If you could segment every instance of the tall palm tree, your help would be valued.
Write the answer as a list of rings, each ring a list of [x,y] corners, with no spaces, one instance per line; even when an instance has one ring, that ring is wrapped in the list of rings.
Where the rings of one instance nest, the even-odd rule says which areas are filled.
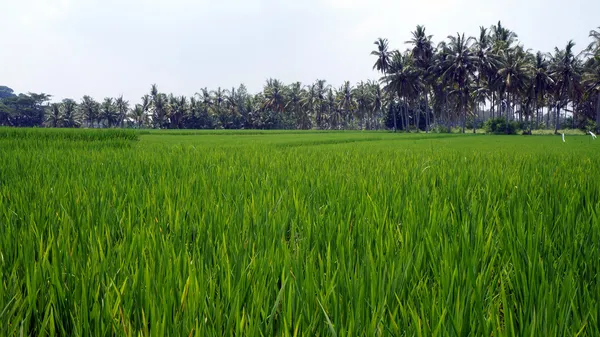
[[[129,108],[129,101],[125,100],[121,94],[115,101],[115,106],[117,114],[116,115],[116,121],[115,121],[117,125],[122,127],[125,120],[126,119]]]
[[[60,125],[67,128],[78,127],[80,124],[80,120],[77,107],[77,103],[72,99],[64,99],[61,104],[62,113],[60,119]]]
[[[581,76],[578,72],[576,65],[576,57],[573,52],[574,43],[571,39],[562,51],[561,49],[555,48],[555,52],[551,60],[550,73],[555,83],[555,92],[554,92],[557,104],[556,109],[556,114],[555,133],[558,133],[558,129],[560,128],[560,110],[567,107],[570,97],[575,91],[580,80]]]
[[[141,128],[145,123],[145,118],[146,116],[142,105],[138,104],[137,103],[131,111],[130,110],[129,116],[134,122],[137,127],[137,128]]]
[[[383,113],[383,109],[385,105],[385,97],[384,93],[380,84],[376,82],[370,84],[370,90],[372,97],[372,112],[371,112],[374,117],[372,123],[372,129],[374,125],[375,129],[379,129]]]
[[[149,112],[151,108],[152,105],[152,101],[149,95],[148,94],[144,94],[146,95],[142,96],[142,101],[141,108],[144,115],[143,122],[144,120],[144,124],[147,123],[147,122],[149,118]],[[138,127],[140,126],[142,125],[138,125]]]
[[[95,123],[99,116],[100,104],[93,99],[92,97],[85,95],[82,99],[80,106],[81,111],[83,115],[85,121],[89,127],[93,127]]]
[[[52,103],[49,107],[49,112],[46,117],[46,125],[47,125],[54,128],[58,127],[60,125],[61,115],[61,104],[59,103]]]
[[[424,96],[425,106],[425,111],[426,133],[429,133],[429,103],[428,98],[432,80],[433,55],[434,51],[432,40],[432,35],[427,35],[425,27],[417,24],[416,30],[411,33],[413,38],[405,42],[412,45],[411,55],[415,62],[416,67],[420,75],[423,88],[422,92]],[[420,117],[417,113],[416,121],[417,131]]]
[[[518,35],[514,32],[504,27],[500,21],[496,25],[492,25],[490,35],[490,36],[494,51],[498,51],[511,48],[513,44],[517,41]]]
[[[225,98],[226,92],[220,86],[214,91],[212,93],[212,106],[214,115],[215,115],[220,127],[223,127],[227,125],[227,118],[225,110],[223,109],[225,104]]]
[[[315,82],[314,87],[314,98],[315,120],[318,129],[323,129],[325,125],[324,124],[324,120],[323,115],[327,108],[326,99],[326,95],[330,88],[330,86],[326,84],[326,81],[320,79]]]
[[[587,92],[591,97],[595,96],[596,98],[595,106],[596,110],[596,132],[600,134],[600,52],[597,52],[594,58],[589,60],[584,72],[583,77],[583,84]]]
[[[153,106],[153,110],[152,121],[155,128],[163,129],[168,127],[169,106],[168,98],[166,94],[162,93],[158,93],[154,95]]]
[[[280,80],[274,79],[268,79],[264,87],[263,91],[265,99],[263,108],[275,114],[275,127],[280,127],[283,120],[283,114],[285,110],[286,102],[286,88]]]
[[[502,54],[502,58],[500,67],[498,71],[498,75],[502,85],[509,96],[507,100],[506,119],[506,134],[509,131],[508,124],[510,117],[509,113],[515,114],[515,103],[518,99],[520,93],[524,90],[526,85],[529,81],[530,67],[526,57],[526,53],[519,47],[512,49],[505,49]]]
[[[339,110],[342,115],[342,123],[340,126],[345,129],[349,124],[351,119],[353,118],[353,114],[355,109],[354,104],[354,96],[353,92],[354,90],[351,85],[349,81],[345,81],[343,85],[339,91]]]
[[[403,111],[404,127],[406,132],[409,132],[409,112],[408,100],[417,96],[420,91],[419,73],[413,65],[409,54],[402,55],[399,51],[394,51],[392,54],[392,58],[387,75],[382,78],[382,82],[386,83],[386,91],[397,94],[397,95],[403,102]],[[394,113],[393,118],[394,126],[394,130],[397,130],[396,114]]]
[[[491,101],[490,107],[492,112],[494,111],[495,102],[494,101],[494,93],[492,90],[492,86],[497,77],[499,61],[495,53],[491,51],[492,41],[487,28],[481,26],[479,36],[473,39],[473,53],[476,57],[476,67],[477,69],[476,84],[477,89],[484,89],[485,93],[480,92],[477,96],[484,99],[484,101],[478,101],[478,104],[485,104],[487,100]]]
[[[374,43],[377,47],[377,49],[371,52],[371,55],[376,56],[377,60],[373,66],[373,69],[378,71],[384,74],[388,71],[390,64],[391,58],[391,54],[389,51],[389,44],[387,39],[383,38],[378,38]]]
[[[596,30],[592,30],[589,32],[589,36],[594,40],[588,45],[587,50],[590,54],[594,56],[598,54],[600,51],[600,25]]]
[[[532,69],[532,79],[534,87],[534,94],[535,98],[534,102],[536,113],[536,127],[539,127],[540,119],[539,108],[543,105],[543,101],[544,97],[548,91],[552,88],[554,82],[550,76],[549,71],[549,64],[545,56],[542,52],[538,51],[535,56],[535,60]]]
[[[474,78],[476,70],[477,58],[472,52],[471,46],[473,38],[465,38],[464,34],[457,33],[457,36],[448,36],[449,41],[448,45],[449,53],[445,62],[445,69],[444,76],[448,78],[452,86],[451,92],[455,95],[461,116],[462,123],[462,132],[465,132],[466,117],[467,109],[470,97],[469,88]]]
[[[116,111],[113,98],[107,97],[103,100],[101,106],[99,116],[99,120],[104,126],[108,127],[112,127],[115,119]]]

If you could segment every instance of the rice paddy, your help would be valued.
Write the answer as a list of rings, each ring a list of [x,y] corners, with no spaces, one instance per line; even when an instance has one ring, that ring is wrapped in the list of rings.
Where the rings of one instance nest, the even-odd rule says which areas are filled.
[[[355,132],[165,132],[0,130],[0,336],[552,336],[591,336],[599,334],[600,266],[600,143],[587,136],[543,136],[438,135]]]

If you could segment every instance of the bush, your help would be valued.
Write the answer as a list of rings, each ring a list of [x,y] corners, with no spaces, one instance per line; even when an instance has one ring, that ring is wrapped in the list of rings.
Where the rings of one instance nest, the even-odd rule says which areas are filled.
[[[451,133],[452,131],[450,127],[440,124],[435,124],[430,126],[430,131],[433,133]]]
[[[496,118],[487,120],[484,124],[484,128],[486,131],[486,133],[499,134],[515,134],[523,128],[518,121],[512,121],[508,122],[508,133],[507,130],[507,120],[503,117]]]

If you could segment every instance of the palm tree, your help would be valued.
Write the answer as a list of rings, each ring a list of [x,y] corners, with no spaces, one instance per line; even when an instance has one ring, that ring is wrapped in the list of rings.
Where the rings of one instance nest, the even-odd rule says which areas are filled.
[[[600,134],[600,52],[597,52],[594,58],[589,60],[587,65],[583,77],[583,84],[585,87],[587,92],[591,97],[596,96],[596,132]]]
[[[339,91],[339,110],[342,114],[342,124],[338,126],[340,126],[343,128],[347,128],[351,118],[353,118],[353,114],[355,109],[354,106],[354,96],[353,92],[354,90],[351,85],[349,81],[345,81],[343,85]]]
[[[77,103],[72,99],[64,99],[61,104],[62,111],[60,119],[61,126],[69,128],[76,127],[80,125],[79,117],[77,109]]]
[[[598,54],[599,51],[600,53],[600,26],[595,30],[591,30],[589,34],[589,36],[594,40],[588,45],[587,50],[590,54],[594,56]]]
[[[123,96],[121,94],[115,101],[115,106],[117,114],[116,115],[116,125],[118,125],[122,127],[127,116],[127,115],[129,108],[129,101],[124,100]]]
[[[494,92],[492,89],[492,84],[496,81],[499,62],[498,57],[491,50],[492,41],[487,28],[481,26],[479,36],[474,39],[473,48],[473,52],[477,60],[476,67],[477,69],[476,84],[477,89],[485,89],[486,94],[483,96],[489,96],[479,103],[485,104],[487,100],[491,100],[490,108],[493,114],[495,105],[494,98]],[[481,97],[481,93],[476,96]]]
[[[151,108],[152,105],[152,101],[149,95],[145,94],[146,95],[142,96],[142,101],[141,108],[144,116],[142,122],[143,120],[143,124],[147,124],[149,117],[149,112]],[[141,126],[138,123],[138,127]]]
[[[331,86],[327,85],[325,80],[320,80],[320,79],[315,82],[314,93],[314,107],[316,111],[315,116],[316,124],[319,129],[323,129],[324,125],[323,113],[327,109],[327,105],[325,104],[326,94],[330,87]]]
[[[372,122],[372,126],[374,123],[375,128],[379,129],[382,116],[383,112],[383,108],[385,105],[384,98],[384,94],[380,84],[376,82],[374,83],[370,83],[370,89],[372,97],[372,115],[375,116]]]
[[[138,128],[141,128],[145,123],[145,119],[146,115],[143,106],[139,104],[136,104],[132,110],[130,111],[129,116],[134,122]]]
[[[306,110],[302,111],[301,106],[302,100],[305,93],[302,88],[302,84],[298,82],[290,84],[287,90],[289,98],[285,107],[285,109],[290,109],[297,129],[308,129],[310,124],[309,117]]]
[[[155,128],[161,128],[159,129],[167,128],[168,124],[169,107],[168,106],[168,98],[166,94],[162,93],[157,93],[152,97],[154,97],[153,102],[153,108],[152,121]]]
[[[83,96],[80,106],[81,111],[83,115],[84,119],[88,126],[93,127],[96,120],[98,119],[100,107],[100,104],[90,97],[86,95],[87,96]]]
[[[61,104],[59,103],[52,103],[49,108],[49,112],[47,115],[46,120],[46,124],[50,126],[51,127],[55,128],[59,126],[61,117]]]
[[[500,67],[498,71],[500,82],[505,91],[509,96],[507,99],[506,124],[506,134],[509,131],[508,124],[510,117],[509,113],[515,114],[515,102],[517,101],[518,95],[522,92],[529,80],[530,67],[526,57],[526,53],[519,47],[512,49],[505,49],[503,53]]]
[[[504,27],[500,21],[496,25],[492,25],[490,35],[491,40],[493,47],[494,51],[499,51],[511,48],[513,43],[517,42],[518,35],[512,31]]]
[[[213,128],[213,119],[209,112],[212,110],[213,100],[210,92],[207,88],[203,88],[200,93],[195,93],[199,100],[199,103],[201,106],[200,110],[199,123],[206,128]]]
[[[170,127],[179,129],[183,128],[183,121],[186,116],[188,112],[188,108],[187,99],[185,96],[175,97],[172,93],[169,97],[170,112],[169,117]]]
[[[392,58],[387,75],[381,79],[386,85],[386,91],[397,94],[398,97],[403,100],[403,111],[404,127],[406,132],[409,132],[409,113],[408,100],[418,95],[420,88],[419,73],[413,65],[409,54],[404,55],[397,51],[392,52]],[[397,130],[396,114],[394,113],[393,117],[394,125],[394,130]]]
[[[470,97],[469,88],[474,77],[476,70],[477,58],[472,52],[471,46],[473,38],[465,38],[464,34],[457,33],[457,36],[448,36],[449,41],[448,45],[449,53],[446,59],[444,68],[445,68],[444,76],[448,78],[452,86],[451,94],[452,92],[457,100],[457,105],[461,111],[462,121],[462,132],[465,133],[466,113]]]
[[[274,79],[268,79],[264,87],[263,91],[265,99],[264,104],[264,109],[269,111],[275,113],[275,127],[280,127],[283,120],[283,114],[285,110],[286,102],[286,88],[280,80]]]
[[[115,119],[116,110],[114,105],[114,101],[113,98],[107,97],[106,97],[102,103],[101,105],[99,117],[99,121],[104,125],[108,127],[112,127],[113,126],[113,122]]]
[[[555,90],[554,92],[557,104],[556,109],[556,114],[555,133],[558,133],[558,129],[560,128],[560,109],[562,108],[566,109],[570,97],[575,91],[581,77],[576,68],[576,58],[573,52],[574,43],[571,39],[563,50],[555,48],[555,52],[552,58],[550,69],[552,69],[550,73],[555,83]]]
[[[377,46],[377,50],[372,51],[370,55],[377,56],[377,59],[372,68],[384,74],[386,74],[389,68],[391,58],[390,53],[388,49],[389,44],[387,39],[379,38],[373,43]]]
[[[415,31],[412,32],[412,39],[405,42],[412,45],[411,55],[415,61],[415,65],[419,72],[422,80],[424,98],[425,102],[425,111],[426,133],[429,133],[429,108],[428,95],[430,90],[432,78],[432,72],[433,52],[434,52],[432,40],[432,35],[426,35],[424,26],[418,25]],[[420,118],[418,114],[416,119],[417,131]]]
[[[550,76],[548,71],[549,67],[549,63],[542,52],[538,51],[535,56],[534,64],[532,67],[532,78],[534,89],[534,94],[535,98],[534,102],[536,114],[536,127],[539,127],[540,120],[539,107],[543,105],[543,101],[544,97],[548,91],[552,88],[554,82]]]

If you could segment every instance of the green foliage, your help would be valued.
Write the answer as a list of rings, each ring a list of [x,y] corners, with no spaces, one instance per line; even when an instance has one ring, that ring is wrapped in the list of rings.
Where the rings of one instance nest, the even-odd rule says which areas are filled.
[[[134,139],[132,132],[84,130],[0,130],[0,335],[5,336],[330,336],[516,336],[595,335],[600,328],[598,320],[599,287],[600,187],[598,146],[587,137],[571,136],[565,144],[556,137],[512,137],[448,135],[404,135],[370,132],[306,133],[221,131],[218,135],[200,132],[148,133],[128,147],[111,147],[111,137]],[[37,147],[18,147],[37,139]]]
[[[138,140],[138,132],[131,130],[116,129],[106,130],[86,130],[64,129],[49,129],[27,128],[14,128],[2,127],[0,130],[0,140],[20,141],[23,140],[48,141],[46,140],[70,142],[71,141],[84,141],[89,142],[115,140],[125,140],[129,141]]]
[[[0,100],[4,99],[5,98],[14,97],[15,95],[13,89],[10,88],[6,86],[0,85]]]
[[[509,121],[507,127],[507,120],[503,117],[497,117],[499,118],[489,119],[485,122],[483,126],[487,133],[494,134],[515,134],[525,126],[516,121]]]

